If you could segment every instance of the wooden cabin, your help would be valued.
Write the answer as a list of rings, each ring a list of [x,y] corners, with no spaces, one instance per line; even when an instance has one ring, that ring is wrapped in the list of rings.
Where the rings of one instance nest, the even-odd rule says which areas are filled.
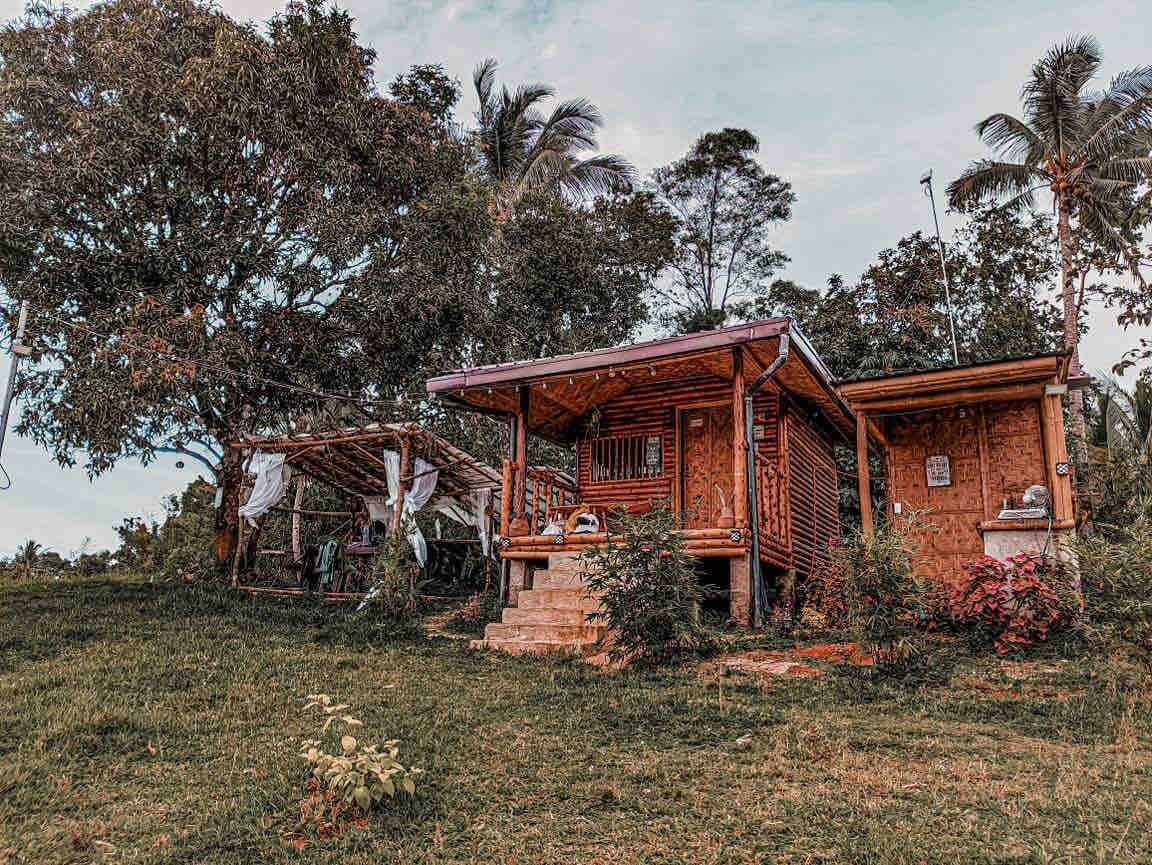
[[[985,554],[1001,559],[1026,550],[1058,553],[1075,528],[1070,463],[1065,441],[1062,400],[1068,389],[1068,355],[1061,353],[850,382],[838,387],[857,416],[858,457],[865,526],[871,526],[867,453],[870,446],[880,448],[886,467],[887,508],[893,513],[922,512],[925,527],[913,532],[919,545],[918,568],[921,575],[945,585],[961,573],[962,564]],[[1049,503],[1046,509],[1026,500],[1025,493],[1032,487],[1046,487]]]
[[[833,441],[854,435],[855,420],[822,363],[789,318],[774,318],[706,332],[562,356],[461,370],[428,381],[428,390],[448,404],[506,417],[511,425],[509,454],[503,465],[499,554],[509,564],[509,599],[512,604],[557,553],[576,553],[607,538],[615,508],[641,513],[662,502],[683,514],[687,549],[708,571],[709,581],[727,590],[731,617],[746,624],[769,603],[772,586],[803,577],[828,553],[829,541],[839,536],[837,477]],[[529,455],[529,434],[571,449],[575,470],[569,474],[533,462]],[[599,531],[573,532],[570,515],[586,509],[598,517]]]

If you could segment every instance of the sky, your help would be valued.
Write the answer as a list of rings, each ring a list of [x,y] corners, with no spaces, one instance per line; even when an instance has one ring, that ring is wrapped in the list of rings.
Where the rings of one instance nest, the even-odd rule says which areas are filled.
[[[382,85],[413,63],[440,63],[465,85],[459,117],[469,119],[477,106],[469,84],[473,67],[486,56],[501,61],[501,80],[513,85],[537,80],[553,84],[561,97],[582,96],[598,104],[606,119],[601,149],[628,157],[644,174],[681,156],[701,133],[727,126],[748,128],[760,138],[762,165],[791,182],[798,198],[791,221],[774,230],[774,241],[793,259],[783,275],[808,286],[822,286],[832,272],[853,280],[884,249],[915,229],[931,230],[931,212],[917,180],[930,168],[940,190],[984,151],[972,128],[977,121],[995,111],[1018,112],[1020,87],[1034,61],[1052,45],[1075,33],[1093,33],[1103,46],[1106,76],[1152,61],[1146,35],[1152,30],[1152,5],[1145,0],[941,3],[936,0],[890,0],[886,2],[671,2],[664,0],[494,0],[361,2],[342,3],[357,19],[360,38],[377,51],[376,78]],[[0,494],[0,555],[32,536],[66,556],[90,537],[92,549],[116,545],[114,526],[126,515],[162,516],[161,500],[196,477],[195,462],[179,470],[171,456],[147,466],[127,462],[91,482],[80,467],[64,470],[29,442],[9,436],[2,459],[13,486]],[[1093,310],[1082,353],[1087,370],[1106,370],[1146,333],[1121,330],[1108,310]],[[236,18],[264,19],[281,5],[263,0],[221,0],[221,7]],[[21,14],[22,1],[0,0],[0,19]],[[958,221],[942,213],[942,229],[947,242]]]

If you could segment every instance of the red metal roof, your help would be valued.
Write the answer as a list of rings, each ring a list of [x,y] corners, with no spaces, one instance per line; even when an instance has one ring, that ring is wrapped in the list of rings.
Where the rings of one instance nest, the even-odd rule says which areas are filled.
[[[791,317],[777,317],[718,329],[643,342],[533,360],[503,363],[458,370],[429,380],[426,386],[431,393],[438,393],[465,388],[564,374],[593,369],[630,364],[720,348],[778,336],[790,330],[797,335]],[[823,365],[805,342],[803,352],[826,374]]]

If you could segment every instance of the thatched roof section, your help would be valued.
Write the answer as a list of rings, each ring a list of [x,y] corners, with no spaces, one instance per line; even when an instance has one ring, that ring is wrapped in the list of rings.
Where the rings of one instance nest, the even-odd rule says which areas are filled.
[[[501,482],[500,473],[432,432],[413,423],[391,423],[346,428],[322,432],[289,434],[282,436],[245,436],[241,444],[245,447],[275,453],[284,453],[286,463],[299,471],[352,494],[363,496],[385,495],[387,491],[385,465],[380,453],[384,450],[400,451],[406,440],[413,458],[420,457],[438,469],[437,497],[462,495],[473,489],[499,489]],[[403,480],[406,486],[411,480],[407,475]]]

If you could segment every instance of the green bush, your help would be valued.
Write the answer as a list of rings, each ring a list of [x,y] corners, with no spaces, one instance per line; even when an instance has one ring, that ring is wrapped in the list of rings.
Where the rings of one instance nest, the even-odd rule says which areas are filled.
[[[498,586],[492,585],[486,589],[472,594],[466,603],[445,619],[443,626],[446,631],[463,634],[482,635],[487,624],[500,620],[502,608]]]
[[[1081,585],[1087,611],[1089,632],[1106,641],[1118,643],[1139,657],[1145,665],[1152,668],[1152,519],[1142,515],[1127,527],[1114,529],[1108,537],[1101,535],[1081,538],[1076,542],[1075,549],[1081,576]]]
[[[898,641],[920,631],[926,619],[927,596],[925,586],[913,575],[917,544],[904,530],[913,525],[916,517],[912,516],[896,522],[877,526],[870,538],[859,530],[833,550],[833,563],[842,569],[843,606],[846,623],[861,642],[874,647]]]
[[[374,556],[370,578],[371,584],[358,609],[366,610],[380,622],[400,631],[418,630],[417,581],[420,570],[410,545],[403,531],[392,532]]]
[[[611,515],[610,523],[615,528],[607,543],[590,548],[582,555],[583,577],[591,592],[600,598],[602,610],[589,615],[589,621],[605,623],[612,631],[608,654],[614,660],[641,666],[654,666],[704,648],[710,641],[701,623],[700,606],[703,596],[695,571],[686,552],[681,516],[662,506],[642,515],[631,515],[622,511]]]

